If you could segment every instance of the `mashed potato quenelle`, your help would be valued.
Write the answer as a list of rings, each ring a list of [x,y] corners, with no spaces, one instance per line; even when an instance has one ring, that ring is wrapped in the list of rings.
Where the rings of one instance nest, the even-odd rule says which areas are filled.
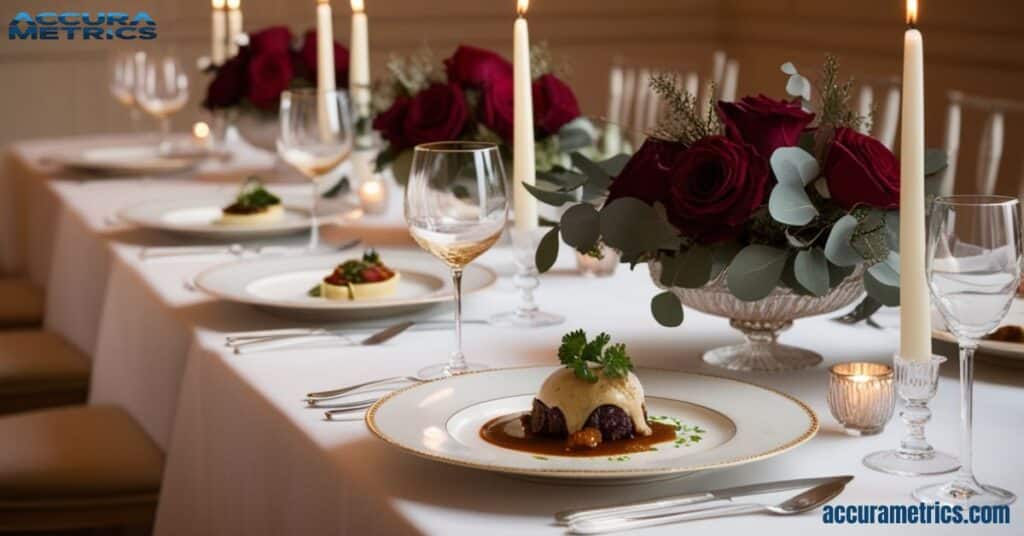
[[[217,223],[227,225],[251,225],[271,223],[283,220],[285,216],[285,211],[280,199],[265,189],[259,179],[250,176],[245,182],[235,200],[232,204],[222,209],[222,213]]]
[[[388,297],[396,292],[400,278],[400,274],[384,265],[381,261],[378,253],[372,249],[365,252],[360,260],[349,260],[341,264],[316,287],[308,292],[311,296],[334,300],[356,300]]]

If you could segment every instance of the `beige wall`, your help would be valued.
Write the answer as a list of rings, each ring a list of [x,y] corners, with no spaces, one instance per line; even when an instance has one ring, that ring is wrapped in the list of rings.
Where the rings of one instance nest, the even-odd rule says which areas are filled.
[[[898,75],[903,26],[901,0],[556,0],[534,0],[531,10],[531,38],[549,42],[556,56],[565,58],[573,68],[569,75],[586,114],[604,113],[607,69],[616,57],[657,65],[693,65],[706,72],[711,49],[724,48],[741,61],[740,93],[764,92],[780,96],[784,80],[776,68],[790,59],[809,72],[818,65],[825,50],[840,54],[849,75]],[[118,44],[105,42],[23,42],[0,39],[0,78],[2,85],[0,143],[31,137],[124,130],[123,112],[107,94],[105,57]],[[1018,0],[922,0],[922,23],[927,49],[929,145],[941,144],[945,91],[954,88],[984,95],[1024,99],[1024,5]],[[509,52],[514,0],[366,0],[371,17],[372,67],[379,73],[390,52],[407,52],[425,43],[444,55],[460,41]],[[207,0],[125,1],[53,1],[54,9],[148,10],[160,25],[159,46],[172,45],[191,59],[207,51],[210,14]],[[313,0],[243,0],[247,30],[284,22],[299,32],[313,24]],[[1008,150],[1002,172],[1001,189],[1011,192],[1021,172],[1020,150]],[[1024,116],[1009,116],[1007,123],[1010,148],[1024,147]],[[194,122],[206,80],[195,75],[193,108],[176,119],[179,127]],[[342,42],[347,38],[348,12],[344,0],[334,0],[336,34]],[[7,17],[37,3],[12,0],[0,0],[0,16]],[[978,119],[966,116],[965,144],[977,139]],[[973,160],[962,169],[973,171]]]

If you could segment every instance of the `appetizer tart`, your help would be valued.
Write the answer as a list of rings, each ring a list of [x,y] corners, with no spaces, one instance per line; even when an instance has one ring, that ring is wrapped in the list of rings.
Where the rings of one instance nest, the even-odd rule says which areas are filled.
[[[643,387],[632,370],[633,366],[623,344],[610,344],[610,338],[605,332],[588,342],[584,331],[578,330],[564,336],[557,355],[564,366],[547,377],[533,401],[531,411],[513,418],[501,417],[488,422],[480,432],[484,440],[508,448],[536,453],[575,456],[613,455],[651,450],[653,444],[675,440],[675,426],[648,420]]]
[[[331,274],[324,278],[320,284],[309,291],[311,296],[335,300],[355,300],[388,297],[396,291],[401,276],[398,272],[389,268],[382,263],[379,254],[373,249],[365,251],[362,258],[349,260],[337,266]]]
[[[217,222],[221,224],[232,225],[247,225],[273,223],[282,220],[286,214],[280,199],[265,189],[260,181],[254,177],[250,177],[242,187],[233,203],[222,209],[222,213]]]

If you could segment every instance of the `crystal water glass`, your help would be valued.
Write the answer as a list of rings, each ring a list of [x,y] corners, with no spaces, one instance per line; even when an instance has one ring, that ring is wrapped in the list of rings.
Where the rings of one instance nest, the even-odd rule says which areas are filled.
[[[960,363],[961,410],[960,468],[951,482],[922,487],[913,493],[922,502],[939,502],[949,504],[1009,504],[1017,498],[1011,491],[979,483],[973,472],[973,390],[974,354],[981,338],[997,329],[1009,310],[1021,279],[1022,250],[1021,246],[1019,201],[1015,198],[989,195],[963,195],[937,198],[931,206],[927,253],[927,273],[932,297],[949,330],[958,339]]]
[[[108,87],[111,95],[116,101],[128,110],[133,132],[138,130],[140,118],[140,112],[135,99],[135,90],[140,73],[140,68],[146,56],[145,52],[139,51],[122,51],[111,53],[108,63],[110,79]]]
[[[158,120],[161,134],[159,148],[161,153],[171,152],[173,148],[170,139],[171,122],[170,117],[185,107],[189,98],[189,79],[182,62],[173,52],[147,53],[140,61],[134,93],[134,98],[139,107]]]

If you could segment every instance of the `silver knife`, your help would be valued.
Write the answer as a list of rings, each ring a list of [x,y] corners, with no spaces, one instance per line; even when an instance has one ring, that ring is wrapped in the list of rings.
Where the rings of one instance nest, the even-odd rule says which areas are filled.
[[[380,344],[391,339],[405,331],[414,325],[414,321],[405,321],[386,329],[380,331],[368,337],[360,342],[359,344],[365,346],[370,346]]]
[[[624,514],[632,514],[665,508],[696,504],[718,500],[727,500],[738,497],[810,487],[831,482],[848,482],[854,478],[850,475],[808,478],[754,484],[742,486],[643,500],[610,506],[562,511],[555,514],[556,524],[564,526],[587,518],[602,516]]]

